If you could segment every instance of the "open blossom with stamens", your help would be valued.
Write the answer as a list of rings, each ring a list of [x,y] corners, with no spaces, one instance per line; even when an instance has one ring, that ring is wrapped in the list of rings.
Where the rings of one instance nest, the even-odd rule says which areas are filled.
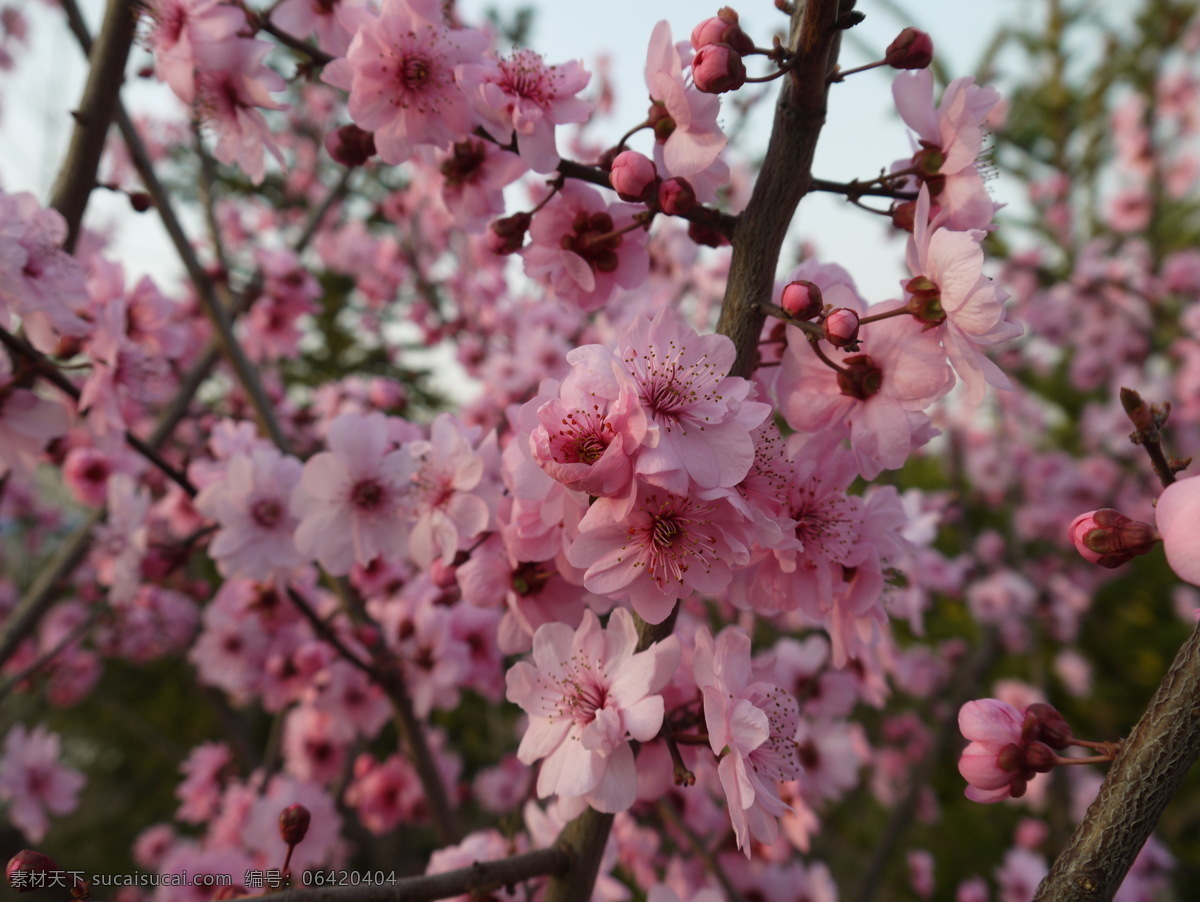
[[[576,61],[548,66],[539,54],[521,48],[503,60],[459,67],[457,75],[459,83],[472,100],[486,130],[502,145],[510,144],[515,134],[521,159],[535,172],[546,173],[553,171],[560,159],[556,146],[554,128],[558,125],[586,121],[592,105],[574,96],[588,84],[591,75]]]
[[[333,576],[347,574],[354,563],[365,566],[379,556],[391,561],[401,559],[407,546],[407,534],[398,508],[414,468],[408,453],[390,449],[387,420],[381,413],[345,414],[335,418],[328,428],[329,450],[315,455],[307,461],[291,499],[291,512],[300,519],[294,541],[300,553],[320,562]]]
[[[750,858],[750,838],[770,844],[778,834],[777,817],[791,809],[780,797],[778,782],[799,778],[801,766],[795,738],[799,723],[799,707],[794,697],[775,686],[757,679],[752,671],[749,636],[732,626],[722,631],[715,642],[706,628],[699,630],[695,637],[694,675],[703,696],[705,719],[712,751],[720,757],[718,771],[728,804],[738,847]]]
[[[418,144],[446,146],[470,133],[477,120],[467,96],[456,82],[455,69],[460,64],[480,63],[488,40],[482,32],[466,28],[451,29],[444,25],[439,0],[384,0],[378,16],[359,8],[346,11],[348,20],[358,29],[344,59],[335,60],[324,68],[323,80],[350,92],[348,107],[352,119],[359,127],[375,133],[375,143],[381,160],[397,165],[411,157]]]
[[[533,663],[518,662],[507,673],[507,697],[527,712],[530,721],[517,753],[522,763],[529,764],[544,758],[537,784],[539,798],[555,794],[564,799],[582,799],[601,812],[626,810],[636,798],[637,777],[630,740],[649,741],[660,731],[665,709],[661,693],[676,669],[681,654],[677,637],[672,636],[635,654],[638,639],[632,616],[626,609],[617,608],[604,628],[594,613],[588,610],[577,631],[559,622],[540,626],[533,640]]]
[[[301,463],[272,449],[261,448],[253,450],[252,455],[236,454],[229,462],[221,479],[204,487],[195,498],[194,505],[199,512],[219,523],[220,527],[209,547],[209,552],[223,576],[264,580],[295,568],[304,562],[293,541],[293,534],[299,521],[289,510],[290,497],[303,469]]]
[[[631,507],[623,500],[602,498],[593,503],[579,525],[580,533],[567,551],[571,565],[585,569],[584,584],[588,590],[614,598],[628,598],[638,614],[650,623],[660,623],[669,615],[677,599],[689,597],[693,591],[715,593],[729,586],[734,568],[747,563],[752,522],[724,496],[705,500],[672,494],[641,483]]]
[[[618,343],[617,353],[640,390],[641,401],[651,424],[658,427],[658,442],[644,447],[637,457],[636,472],[642,479],[676,494],[686,494],[692,484],[702,489],[733,487],[744,478],[754,460],[754,443],[750,433],[770,415],[770,405],[749,400],[753,386],[748,380],[728,375],[736,354],[731,339],[719,334],[699,335],[670,308],[665,308],[651,320],[635,320]],[[594,351],[581,347],[567,356],[573,366]]]

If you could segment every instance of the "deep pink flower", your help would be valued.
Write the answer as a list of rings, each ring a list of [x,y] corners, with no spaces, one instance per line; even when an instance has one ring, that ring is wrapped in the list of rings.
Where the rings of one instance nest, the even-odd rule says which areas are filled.
[[[291,499],[291,512],[301,520],[295,534],[296,549],[308,557],[317,560],[334,575],[347,574],[354,563],[365,566],[379,556],[387,560],[400,560],[407,549],[407,537],[400,511],[400,501],[407,489],[415,466],[408,453],[390,449],[387,419],[380,413],[340,415],[328,426],[328,451],[312,456],[306,463]]]
[[[454,144],[449,155],[442,163],[440,169],[444,179],[441,192],[443,201],[459,225],[471,232],[481,231],[489,220],[505,211],[503,189],[527,171],[527,166],[518,155],[496,146],[493,142],[475,138],[468,138]],[[522,244],[525,229],[520,229]]]
[[[23,724],[16,724],[7,733],[0,758],[0,798],[8,803],[8,815],[12,823],[26,838],[35,843],[42,841],[49,828],[48,814],[63,815],[71,813],[78,805],[78,794],[85,782],[83,774],[60,763],[60,738],[39,725],[28,731]]]
[[[637,654],[637,630],[627,609],[617,608],[603,629],[594,613],[588,610],[578,631],[557,622],[542,626],[533,637],[533,664],[518,661],[507,673],[507,697],[529,714],[529,725],[518,749],[518,758],[527,765],[544,758],[537,784],[539,798],[555,794],[564,799],[581,798],[600,812],[624,811],[635,801],[637,777],[629,739],[645,742],[655,737],[662,725],[664,706],[660,693],[675,672],[680,654],[678,639],[672,636]]]
[[[1168,563],[1177,576],[1189,583],[1200,585],[1200,479],[1192,477],[1177,480],[1164,490],[1156,503],[1156,524],[1162,539]]]
[[[378,16],[357,8],[353,17],[357,30],[345,57],[326,65],[322,76],[327,82],[350,92],[349,111],[356,125],[375,133],[375,144],[383,161],[395,165],[410,158],[418,145],[431,144],[444,147],[466,136],[477,122],[469,100],[456,81],[455,70],[459,64],[480,63],[487,41],[485,34],[473,29],[452,29],[444,26],[439,0],[384,0]]]
[[[799,722],[799,709],[795,698],[773,685],[758,680],[751,671],[750,638],[738,628],[725,628],[715,642],[704,627],[695,636],[694,675],[702,694],[710,747],[720,758],[718,769],[738,847],[750,858],[750,838],[770,844],[778,834],[777,817],[791,809],[780,797],[778,782],[797,778],[802,768],[795,738]]]
[[[530,169],[541,174],[554,171],[560,159],[555,142],[555,126],[586,121],[591,111],[591,104],[575,97],[590,82],[590,75],[578,61],[548,66],[539,54],[520,48],[507,58],[482,64],[460,66],[457,72],[459,84],[472,100],[486,130],[502,145],[508,145],[515,136],[520,157]]]
[[[597,190],[576,181],[568,181],[562,189],[533,219],[529,232],[532,243],[522,251],[527,275],[549,285],[558,299],[587,311],[599,309],[610,300],[619,288],[631,289],[642,285],[649,271],[649,257],[646,250],[647,232],[641,228],[625,231],[632,223],[638,206],[620,203],[607,205]]]

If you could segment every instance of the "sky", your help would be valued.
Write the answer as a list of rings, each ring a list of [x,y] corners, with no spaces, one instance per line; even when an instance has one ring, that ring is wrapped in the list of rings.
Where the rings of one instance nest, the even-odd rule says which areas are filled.
[[[604,126],[613,142],[645,114],[644,57],[649,35],[657,20],[667,19],[677,40],[686,39],[695,24],[719,5],[686,0],[617,0],[528,4],[503,0],[457,0],[464,19],[470,22],[491,6],[507,16],[522,5],[536,6],[531,45],[551,62],[581,58],[590,69],[599,55],[607,55],[618,98],[618,116]],[[56,11],[36,2],[27,4],[35,44],[14,74],[0,74],[0,184],[7,191],[32,190],[45,200],[70,129],[68,111],[78,99],[86,72],[83,58]],[[909,3],[920,15],[906,18],[886,0],[858,0],[866,20],[849,33],[841,57],[844,68],[875,59],[905,24],[920,26],[933,35],[938,56],[953,76],[971,74],[987,41],[1003,22],[1035,14],[1041,5],[1031,0],[922,0]],[[814,167],[817,177],[839,181],[872,176],[911,152],[906,132],[890,103],[892,70],[882,69],[851,77],[831,90],[829,115]],[[902,271],[902,245],[888,239],[881,221],[853,210],[840,198],[818,195],[804,201],[798,219],[798,235],[815,243],[823,259],[847,266],[870,301],[894,296]],[[114,252],[127,259],[133,275],[146,270],[158,276],[169,255],[157,252],[159,229],[152,216],[129,217],[124,199],[98,191],[87,224],[120,234]],[[762,45],[786,21],[769,0],[754,0],[740,7],[742,27]],[[126,89],[130,102],[173,103],[164,86],[134,82]],[[745,134],[750,147],[764,147],[771,117],[766,106]],[[83,0],[93,26],[99,22],[102,0]],[[1003,182],[992,185],[998,201],[1005,201]]]

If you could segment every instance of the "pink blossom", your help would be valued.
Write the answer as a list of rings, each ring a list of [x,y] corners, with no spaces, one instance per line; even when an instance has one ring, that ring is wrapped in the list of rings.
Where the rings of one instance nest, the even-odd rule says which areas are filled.
[[[585,569],[584,584],[589,591],[620,599],[628,598],[636,612],[649,623],[660,623],[671,613],[677,599],[689,597],[695,591],[712,595],[730,585],[732,568],[746,564],[749,556],[749,520],[727,500],[719,497],[709,500],[674,495],[640,483],[632,506],[603,497],[593,503],[579,525],[580,533],[567,551],[571,565]]]
[[[1053,750],[1066,748],[1072,741],[1071,730],[1058,712],[1045,703],[1033,703],[1021,711],[1006,702],[996,699],[969,701],[959,710],[959,729],[970,742],[959,760],[959,771],[970,784],[964,793],[970,800],[986,803],[1024,796],[1028,782],[1037,774],[1051,770],[1057,761]]]
[[[587,121],[592,105],[575,97],[588,83],[591,75],[576,61],[548,67],[541,56],[529,50],[519,49],[507,58],[478,65],[463,65],[456,71],[459,84],[472,100],[486,130],[502,145],[509,145],[515,136],[521,159],[535,172],[548,173],[554,170],[560,159],[555,142],[554,126]]]
[[[287,770],[300,779],[329,785],[340,774],[353,733],[348,726],[335,715],[308,705],[294,707],[288,714],[284,730],[282,747]]]
[[[1191,477],[1177,480],[1165,488],[1157,501],[1155,512],[1157,529],[1161,536],[1168,564],[1178,577],[1195,585],[1200,585],[1200,530],[1196,513],[1200,510],[1200,479]]]
[[[293,537],[299,519],[289,511],[290,498],[302,472],[302,464],[294,458],[285,457],[272,449],[256,449],[251,457],[238,453],[229,462],[222,479],[208,485],[195,497],[194,505],[199,512],[218,522],[220,526],[208,549],[223,576],[265,580],[285,573],[301,565],[305,559],[296,548]]]
[[[354,779],[346,789],[346,803],[356,809],[356,814],[364,827],[377,836],[389,833],[402,823],[414,820],[417,810],[424,802],[424,792],[415,769],[403,756],[394,754],[381,764],[377,764],[368,754],[359,755],[354,766]]]
[[[110,597],[113,601],[122,602],[132,599],[141,580],[141,562],[148,549],[148,530],[145,522],[151,503],[148,491],[137,486],[133,478],[125,474],[116,474],[108,480],[108,510],[105,522],[97,531],[91,550],[100,582],[110,587]]]
[[[656,25],[650,38],[645,69],[645,80],[659,117],[665,124],[655,128],[666,136],[659,141],[666,175],[689,177],[707,169],[716,161],[728,141],[717,123],[720,106],[719,98],[711,94],[705,94],[686,84],[683,75],[683,67],[691,61],[684,59],[678,46],[673,44],[669,24],[664,20]]]
[[[527,166],[519,156],[482,139],[469,138],[454,144],[440,168],[444,180],[442,184],[442,200],[459,225],[468,231],[477,232],[482,230],[487,221],[505,211],[504,189],[527,171]]]
[[[658,735],[665,707],[660,693],[675,671],[680,655],[678,640],[672,636],[637,654],[637,631],[628,610],[617,608],[604,629],[593,612],[587,610],[578,631],[557,623],[545,624],[534,634],[532,663],[518,662],[507,673],[507,698],[524,709],[531,719],[517,754],[525,765],[544,758],[537,784],[539,798],[554,794],[566,799],[579,797],[598,810],[608,812],[623,811],[633,803],[636,793],[636,770],[628,738],[644,742]]]
[[[7,733],[0,758],[0,798],[8,803],[8,814],[13,825],[31,842],[40,843],[49,829],[49,814],[62,816],[74,811],[78,803],[78,794],[85,782],[83,774],[60,763],[60,737],[39,724],[31,731],[21,724],[16,724]]]
[[[415,520],[409,538],[409,557],[419,565],[427,568],[438,556],[448,562],[453,560],[456,553],[487,527],[491,514],[490,506],[484,496],[491,480],[485,480],[485,456],[481,449],[473,446],[468,429],[453,415],[443,413],[434,420],[429,441],[409,442],[405,450],[415,469],[403,504]]]
[[[329,450],[309,458],[291,498],[291,512],[300,519],[294,541],[301,554],[317,560],[334,575],[347,574],[354,563],[364,566],[376,558],[401,559],[408,543],[398,507],[415,466],[407,453],[389,449],[388,424],[382,413],[365,414],[344,414],[333,420],[328,429]]]
[[[326,66],[322,77],[329,83],[350,92],[348,107],[355,124],[374,133],[377,150],[383,161],[395,165],[410,158],[418,145],[429,144],[443,147],[466,136],[477,122],[468,98],[456,82],[455,71],[460,64],[479,63],[488,40],[484,34],[474,29],[445,27],[437,0],[384,0],[378,16],[355,9],[353,19],[357,29],[344,59],[338,59]]]
[[[239,29],[247,25],[243,11],[220,0],[149,0],[148,9],[153,25],[148,36],[148,44],[155,56],[155,73],[160,79],[167,82],[178,97],[190,105],[195,97],[195,71],[197,64],[197,55],[209,47],[234,38]]]
[[[345,56],[354,34],[343,25],[344,14],[339,14],[339,7],[356,8],[365,6],[364,0],[284,0],[271,13],[272,23],[295,37],[303,38],[316,33],[318,46],[333,56]]]
[[[531,244],[522,251],[526,275],[548,284],[559,299],[586,311],[598,310],[611,299],[619,288],[633,289],[643,284],[649,269],[649,258],[646,251],[647,233],[642,227],[629,230],[638,207],[621,203],[608,205],[594,188],[570,180],[533,219],[530,229]]]
[[[223,743],[204,743],[194,748],[180,767],[186,779],[175,789],[181,804],[175,815],[177,819],[191,823],[204,823],[215,815],[221,799],[223,786],[222,775],[232,760],[232,754],[228,746]]]
[[[750,639],[742,630],[729,626],[714,642],[706,627],[697,632],[695,640],[694,671],[696,683],[703,693],[705,721],[713,753],[721,757],[718,769],[738,847],[750,858],[750,838],[766,843],[772,843],[778,834],[777,817],[791,809],[780,797],[778,782],[797,778],[801,770],[799,752],[794,740],[799,721],[799,709],[794,697],[775,686],[756,679],[751,670]]]
[[[892,86],[896,106],[906,124],[916,132],[922,148],[913,159],[899,164],[905,169],[915,164],[929,175],[940,177],[941,189],[933,191],[936,204],[946,211],[948,227],[960,230],[986,228],[990,225],[997,206],[990,198],[977,167],[977,161],[983,145],[983,122],[1001,98],[995,89],[976,86],[972,77],[955,79],[946,88],[940,104],[935,106],[933,100],[933,76],[928,68],[898,74]]]
[[[927,185],[922,185],[917,204],[913,235],[908,242],[907,263],[915,278],[906,284],[906,290],[914,294],[909,309],[917,309],[917,318],[940,335],[952,366],[968,388],[968,397],[973,403],[982,400],[986,383],[1002,389],[1011,389],[1011,382],[996,365],[983,354],[979,347],[994,345],[1019,336],[1024,328],[1005,319],[1004,301],[1009,296],[983,273],[984,254],[980,243],[985,234],[981,231],[953,232],[943,228],[933,228],[928,220],[929,194]]]
[[[65,434],[68,426],[67,410],[60,404],[40,397],[31,391],[9,383],[0,385],[0,479],[11,472],[18,478],[29,478],[42,456],[42,451],[51,440]]]
[[[265,174],[263,151],[268,150],[282,165],[283,157],[259,109],[281,110],[287,107],[270,99],[269,92],[285,90],[286,82],[261,61],[272,47],[261,41],[239,39],[221,42],[205,50],[196,78],[197,105],[205,123],[216,132],[218,138],[214,154],[222,163],[239,165],[256,185],[261,182]]]

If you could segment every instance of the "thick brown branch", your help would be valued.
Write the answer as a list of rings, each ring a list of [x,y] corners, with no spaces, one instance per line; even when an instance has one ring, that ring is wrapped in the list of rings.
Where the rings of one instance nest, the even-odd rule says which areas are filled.
[[[853,8],[855,0],[810,0],[796,6],[788,46],[794,53],[794,67],[784,82],[777,104],[772,135],[750,202],[740,216],[733,236],[734,251],[726,292],[717,331],[733,339],[738,355],[731,374],[749,377],[757,364],[757,345],[765,318],[756,305],[770,299],[780,250],[798,204],[812,186],[811,168],[817,141],[825,121],[829,78],[836,66],[840,44],[839,17]]]
[[[88,78],[78,109],[74,112],[74,125],[69,145],[54,187],[50,204],[64,216],[69,228],[63,249],[73,252],[89,197],[96,184],[96,175],[108,131],[116,110],[125,67],[134,37],[137,20],[136,0],[110,0],[98,38],[93,46],[85,49],[91,62]]]
[[[1200,754],[1200,626],[1196,627],[1178,654],[1143,715],[1115,759],[1095,799],[1035,895],[1034,902],[1107,902],[1112,899],[1171,798]]]

